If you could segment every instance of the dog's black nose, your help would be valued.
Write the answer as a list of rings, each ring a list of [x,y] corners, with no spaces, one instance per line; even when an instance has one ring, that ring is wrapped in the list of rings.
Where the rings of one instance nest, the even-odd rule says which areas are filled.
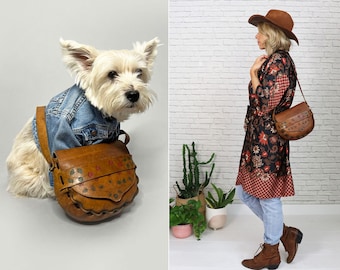
[[[138,101],[139,97],[139,92],[134,90],[135,91],[129,91],[125,93],[127,94],[125,94],[127,98],[129,101],[134,103]]]

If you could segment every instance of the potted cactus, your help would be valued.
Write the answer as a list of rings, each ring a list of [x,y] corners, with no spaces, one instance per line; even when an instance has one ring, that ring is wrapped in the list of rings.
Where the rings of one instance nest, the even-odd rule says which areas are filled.
[[[200,162],[198,159],[198,154],[195,146],[195,142],[192,142],[191,149],[187,144],[183,144],[182,150],[183,166],[183,176],[181,186],[176,180],[175,188],[177,195],[176,200],[176,204],[179,205],[187,203],[188,200],[192,199],[201,201],[201,206],[200,211],[205,214],[205,206],[206,204],[203,190],[209,183],[216,163],[212,163],[216,153],[211,154],[210,158],[204,162]],[[206,165],[210,165],[210,170],[205,172],[203,181],[201,181],[201,167]]]
[[[186,203],[188,204],[170,206],[169,217],[169,223],[171,231],[174,236],[178,238],[185,238],[191,235],[193,232],[197,240],[200,240],[202,234],[205,230],[207,226],[204,215],[198,210],[201,206],[201,202],[197,200],[190,200]]]
[[[209,190],[205,199],[207,204],[206,205],[206,220],[209,228],[216,230],[224,227],[226,223],[227,219],[227,205],[232,203],[235,195],[235,188],[231,188],[231,189],[225,192],[219,187],[212,183],[211,184],[215,193],[215,197]]]

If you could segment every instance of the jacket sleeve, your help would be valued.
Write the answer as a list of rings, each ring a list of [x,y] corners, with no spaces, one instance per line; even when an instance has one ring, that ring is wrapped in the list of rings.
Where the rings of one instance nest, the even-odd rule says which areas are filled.
[[[255,92],[251,97],[256,107],[257,112],[260,116],[268,113],[272,111],[279,103],[290,83],[289,82],[288,70],[286,67],[286,63],[287,59],[283,57],[279,57],[275,53],[264,66],[261,73],[259,77],[260,83]]]
[[[47,114],[46,117],[46,122],[51,124],[47,126],[48,130],[48,134],[49,144],[51,154],[57,150],[67,149],[70,148],[82,146],[76,137],[69,122],[66,117]]]

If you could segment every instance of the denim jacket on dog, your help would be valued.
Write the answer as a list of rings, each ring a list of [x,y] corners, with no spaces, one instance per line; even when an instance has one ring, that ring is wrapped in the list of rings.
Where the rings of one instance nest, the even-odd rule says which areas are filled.
[[[85,91],[80,88],[76,85],[52,98],[48,105],[46,107],[46,121],[50,151],[52,153],[57,150],[73,148],[76,147],[113,141],[118,138],[120,130],[120,123],[114,118],[105,117],[102,112],[92,105],[87,99],[85,95]],[[40,146],[37,135],[36,120],[34,116],[33,123],[33,131],[35,142],[40,150]],[[52,187],[53,185],[53,177],[50,172],[50,181]]]

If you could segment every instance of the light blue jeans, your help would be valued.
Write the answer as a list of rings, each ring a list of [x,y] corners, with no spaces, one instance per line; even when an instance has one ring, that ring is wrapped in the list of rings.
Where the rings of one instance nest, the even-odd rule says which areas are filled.
[[[241,185],[236,185],[236,191],[238,196],[240,200],[248,206],[253,213],[261,219],[264,225],[264,243],[272,245],[278,244],[282,235],[283,231],[283,218],[282,203],[280,198],[262,199],[257,198],[251,195],[244,191]]]

